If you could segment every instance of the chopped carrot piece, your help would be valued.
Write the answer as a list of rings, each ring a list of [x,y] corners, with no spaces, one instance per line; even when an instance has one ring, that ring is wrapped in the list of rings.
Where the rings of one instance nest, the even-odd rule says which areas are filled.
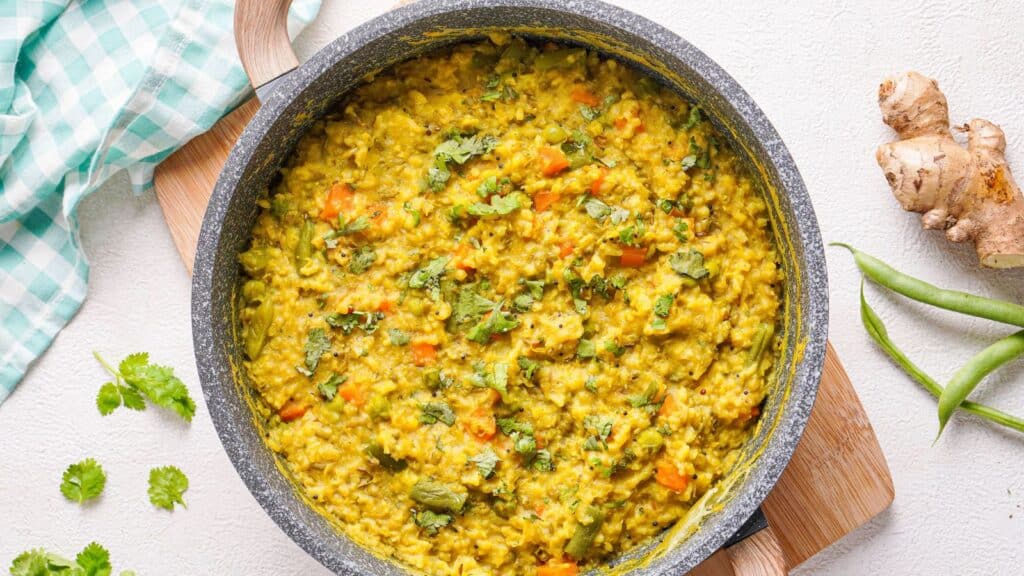
[[[624,117],[619,117],[614,120],[614,124],[617,130],[621,130],[625,128],[628,122],[628,119]]]
[[[658,411],[658,416],[667,416],[671,414],[675,409],[675,404],[674,397],[670,394],[666,394],[666,395]]]
[[[384,299],[379,303],[377,307],[377,311],[385,313],[389,313],[393,311],[393,304],[390,300]]]
[[[638,124],[634,131],[634,133],[638,134],[646,131],[646,129],[645,125],[641,122],[642,123]]]
[[[362,388],[352,381],[347,381],[339,387],[337,391],[340,396],[348,402],[356,406],[361,406],[366,403]]]
[[[560,246],[559,257],[564,258],[572,254],[574,250],[574,245],[568,240],[563,242]]]
[[[538,503],[538,504],[534,506],[534,512],[539,516],[543,516],[543,515],[546,510],[546,506],[542,503]]]
[[[638,267],[644,264],[646,257],[646,249],[642,247],[624,247],[622,255],[620,257],[620,266],[627,267]]]
[[[471,435],[478,440],[483,441],[487,441],[494,437],[496,433],[496,422],[491,410],[486,407],[482,406],[474,410],[464,422],[464,429]]]
[[[576,564],[572,562],[565,562],[561,563],[554,563],[538,566],[537,571],[537,576],[576,576],[578,572],[578,569]]]
[[[545,211],[546,210],[560,199],[560,193],[545,190],[537,193],[533,196],[534,207],[537,212]]]
[[[655,478],[657,483],[674,492],[681,492],[685,490],[688,485],[689,481],[688,477],[681,474],[674,464],[666,460],[661,460],[656,465],[656,471]]]
[[[343,210],[348,211],[352,209],[352,202],[354,194],[352,188],[347,184],[334,184],[329,191],[327,198],[319,216],[323,220],[333,222]]]
[[[292,400],[283,405],[278,411],[279,416],[283,422],[290,422],[302,417],[307,412],[308,407],[296,401]]]
[[[475,270],[475,266],[465,263],[472,249],[471,245],[467,243],[459,243],[454,250],[454,259],[456,268],[467,271]]]
[[[569,163],[562,151],[555,148],[548,147],[544,147],[539,150],[538,155],[541,161],[541,171],[543,176],[548,177],[554,176],[569,167]]]
[[[585,87],[577,85],[571,91],[570,96],[573,101],[593,107],[597,106],[600,102],[597,96],[592,93]]]
[[[594,196],[599,196],[607,175],[609,171],[606,167],[602,166],[599,169],[599,173],[596,179],[592,182],[591,187],[591,194]]]
[[[432,364],[436,361],[436,356],[437,354],[436,347],[432,344],[424,342],[418,342],[411,345],[412,358],[415,365],[420,367]]]

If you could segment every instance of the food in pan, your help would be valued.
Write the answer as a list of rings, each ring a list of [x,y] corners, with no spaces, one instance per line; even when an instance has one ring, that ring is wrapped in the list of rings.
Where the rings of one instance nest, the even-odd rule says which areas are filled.
[[[617,61],[574,46],[529,44],[518,38],[497,37],[421,56],[371,78],[304,135],[262,204],[249,249],[238,258],[248,278],[240,289],[239,322],[245,373],[260,398],[267,443],[279,455],[302,491],[352,539],[381,555],[428,574],[569,575],[642,544],[674,524],[734,463],[757,421],[773,362],[782,278],[764,201],[733,151],[693,104]]]

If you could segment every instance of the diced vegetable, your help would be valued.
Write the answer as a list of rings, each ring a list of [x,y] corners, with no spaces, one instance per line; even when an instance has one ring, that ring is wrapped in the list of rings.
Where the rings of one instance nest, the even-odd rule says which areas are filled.
[[[688,477],[681,474],[674,464],[667,460],[660,460],[656,465],[656,471],[655,478],[657,483],[670,490],[678,493],[683,491],[687,488],[689,481]]]
[[[544,128],[543,132],[543,136],[546,142],[553,145],[562,143],[569,137],[569,133],[563,128],[557,124],[553,124]]]
[[[375,442],[371,442],[365,449],[366,454],[376,461],[382,468],[390,472],[396,473],[405,470],[409,464],[403,459],[396,459],[386,452],[381,445]]]
[[[666,394],[658,411],[658,416],[668,416],[674,411],[675,407],[675,401],[673,395],[669,394]]]
[[[587,523],[578,523],[573,535],[564,550],[566,554],[578,561],[584,558],[591,548],[596,537],[599,533],[604,521],[604,513],[598,506],[591,506],[587,511],[590,521]]]
[[[559,258],[565,258],[573,254],[574,250],[574,246],[572,242],[568,240],[561,242],[559,253]]]
[[[278,411],[278,415],[283,422],[290,422],[299,419],[305,414],[308,409],[308,407],[298,401],[292,400],[281,407]]]
[[[770,342],[774,333],[774,328],[773,324],[763,323],[759,325],[748,354],[747,365],[753,365],[759,362]]]
[[[660,432],[653,428],[647,428],[638,435],[636,442],[639,447],[645,451],[651,454],[658,452],[664,444],[664,438]]]
[[[348,381],[338,387],[338,393],[343,399],[357,407],[365,404],[365,397],[362,388],[352,381]]]
[[[593,196],[600,196],[604,182],[609,172],[608,168],[601,166],[599,169],[599,174],[591,184],[590,191]]]
[[[571,100],[592,107],[597,107],[600,103],[600,99],[585,87],[579,85],[575,85],[570,93]]]
[[[643,247],[624,247],[619,262],[622,267],[640,267],[645,263],[647,250]]]
[[[418,342],[412,344],[410,348],[412,356],[413,363],[417,366],[423,367],[432,364],[436,361],[437,352],[436,348],[433,344],[424,342]]]
[[[367,406],[366,411],[372,418],[378,420],[387,419],[390,413],[391,407],[390,403],[386,397],[380,394],[376,394],[370,398]]]
[[[270,326],[274,318],[275,305],[270,298],[264,298],[256,307],[248,322],[244,325],[243,334],[245,353],[252,360],[257,359],[263,349]]]
[[[576,564],[571,562],[556,562],[538,566],[537,571],[537,576],[577,576],[578,572],[578,568]]]
[[[538,157],[540,161],[542,175],[546,177],[551,177],[556,175],[568,168],[570,164],[561,150],[549,147],[543,147],[538,152]]]
[[[466,496],[458,493],[443,483],[427,479],[421,479],[410,489],[410,498],[417,503],[435,512],[441,512],[460,513],[464,508],[466,501]]]
[[[320,219],[333,223],[341,213],[351,211],[352,209],[352,202],[354,194],[352,188],[347,184],[334,184],[329,191],[324,205],[319,215]]]
[[[545,190],[535,194],[533,198],[535,211],[540,212],[545,211],[560,199],[560,194],[549,190]]]
[[[295,248],[295,262],[296,270],[301,274],[305,275],[304,271],[309,263],[313,253],[312,242],[315,229],[314,223],[309,220],[305,220],[300,227],[298,241]]]
[[[497,429],[496,421],[492,412],[489,408],[482,406],[475,409],[466,420],[463,425],[466,431],[476,439],[482,441],[487,441],[495,436]]]
[[[535,69],[541,72],[557,68],[560,69],[568,68],[583,63],[587,54],[584,49],[563,47],[541,52],[534,60],[534,65]]]

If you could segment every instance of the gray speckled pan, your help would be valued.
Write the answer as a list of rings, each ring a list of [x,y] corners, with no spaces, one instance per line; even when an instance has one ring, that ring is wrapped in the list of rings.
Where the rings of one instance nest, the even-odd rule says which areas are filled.
[[[266,511],[292,539],[329,569],[344,575],[406,574],[400,566],[377,557],[351,542],[300,495],[262,440],[246,381],[240,374],[241,352],[234,339],[233,300],[240,273],[235,256],[246,247],[257,212],[256,201],[309,125],[360,82],[365,75],[431,49],[498,30],[590,46],[648,72],[700,104],[745,158],[769,201],[775,236],[788,279],[784,296],[783,344],[774,381],[757,432],[742,461],[723,482],[700,501],[691,517],[648,546],[614,562],[616,572],[640,575],[681,575],[718,549],[754,512],[776,482],[798,443],[814,402],[824,359],[828,317],[825,261],[815,216],[803,181],[783,142],[762,112],[734,80],[699,50],[659,25],[627,11],[600,2],[563,2],[536,0],[425,0],[390,12],[339,37],[303,65],[272,83],[272,92],[261,91],[263,105],[234,148],[216,186],[204,220],[195,261],[193,289],[193,327],[195,351],[206,402],[224,447],[247,486]]]

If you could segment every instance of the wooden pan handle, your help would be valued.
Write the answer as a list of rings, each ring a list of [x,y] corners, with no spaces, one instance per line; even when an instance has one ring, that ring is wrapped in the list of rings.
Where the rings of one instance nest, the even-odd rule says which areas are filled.
[[[788,574],[784,557],[779,543],[770,527],[768,527],[726,549],[725,550],[736,576],[784,576]]]
[[[298,61],[291,45],[287,29],[287,18],[291,0],[237,0],[234,13],[234,34],[240,59],[254,89],[257,89],[278,77],[298,67]]]

